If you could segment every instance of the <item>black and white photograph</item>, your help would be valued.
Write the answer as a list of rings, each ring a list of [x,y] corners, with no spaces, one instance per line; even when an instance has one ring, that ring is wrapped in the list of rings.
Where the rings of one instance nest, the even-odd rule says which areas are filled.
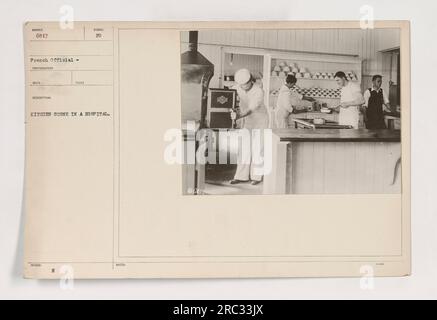
[[[401,190],[401,49],[400,29],[394,28],[326,28],[318,29],[209,29],[181,31],[181,110],[184,141],[183,195],[324,194],[400,194]]]

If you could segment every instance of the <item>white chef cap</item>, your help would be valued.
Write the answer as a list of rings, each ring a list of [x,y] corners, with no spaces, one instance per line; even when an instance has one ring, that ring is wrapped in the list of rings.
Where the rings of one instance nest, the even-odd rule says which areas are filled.
[[[251,78],[251,74],[249,70],[247,69],[239,69],[235,74],[235,82],[240,85],[243,85],[249,82]]]

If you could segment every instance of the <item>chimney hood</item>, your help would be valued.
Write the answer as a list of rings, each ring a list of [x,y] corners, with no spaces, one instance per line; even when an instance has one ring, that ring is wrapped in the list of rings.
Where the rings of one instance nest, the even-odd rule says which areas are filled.
[[[209,83],[214,73],[214,65],[198,51],[198,31],[189,31],[189,40],[188,51],[181,54],[181,83],[182,121],[183,125],[188,121],[194,121],[199,122],[201,128],[206,126],[207,104]]]

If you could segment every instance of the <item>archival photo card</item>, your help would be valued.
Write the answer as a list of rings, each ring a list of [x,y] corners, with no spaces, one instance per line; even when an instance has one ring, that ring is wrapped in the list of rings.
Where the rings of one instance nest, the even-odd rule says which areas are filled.
[[[193,22],[91,22],[61,25],[57,22],[29,22],[24,25],[24,54],[26,106],[25,233],[24,276],[30,279],[58,279],[72,274],[76,278],[212,278],[405,276],[411,274],[410,194],[410,38],[408,21],[375,21],[373,25],[363,27],[359,21]]]

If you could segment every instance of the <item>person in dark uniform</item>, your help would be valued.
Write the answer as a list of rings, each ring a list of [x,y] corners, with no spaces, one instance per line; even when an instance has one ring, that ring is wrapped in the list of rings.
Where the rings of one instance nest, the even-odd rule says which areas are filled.
[[[365,112],[366,118],[365,123],[367,129],[385,129],[386,125],[384,119],[384,111],[390,111],[390,106],[388,98],[385,92],[381,87],[382,81],[382,75],[374,75],[372,78],[373,87],[365,91],[364,95],[366,114]]]

